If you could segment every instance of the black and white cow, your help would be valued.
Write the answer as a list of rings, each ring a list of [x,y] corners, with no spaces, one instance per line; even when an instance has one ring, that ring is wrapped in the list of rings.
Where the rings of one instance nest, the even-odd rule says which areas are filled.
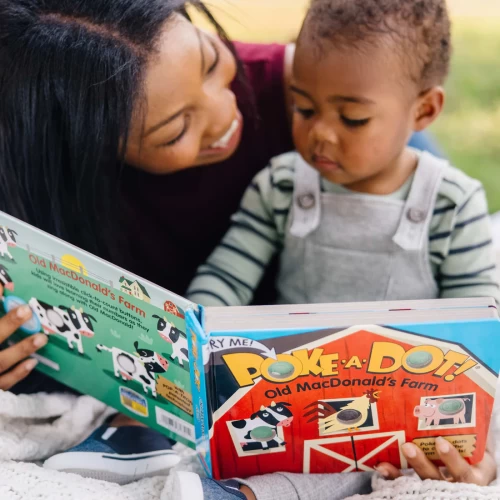
[[[186,333],[177,328],[165,318],[163,318],[155,314],[153,317],[158,319],[157,326],[157,331],[161,338],[172,345],[172,350],[171,359],[177,359],[180,365],[183,366],[184,361],[189,362],[188,353],[188,343]]]
[[[134,380],[142,384],[144,392],[147,393],[149,388],[153,397],[157,397],[156,384],[156,374],[167,372],[169,364],[167,360],[153,351],[148,349],[140,349],[136,341],[134,345],[136,349],[137,355],[129,353],[121,349],[115,347],[109,348],[101,344],[96,345],[98,352],[106,351],[112,353],[114,373],[116,377],[121,377],[126,382]]]
[[[262,449],[267,450],[270,446],[284,446],[286,443],[278,436],[278,427],[289,427],[293,420],[293,415],[289,408],[292,404],[285,402],[281,402],[275,403],[274,401],[267,407],[261,406],[260,410],[247,419],[230,422],[235,431],[243,451],[248,451],[258,449]]]
[[[11,277],[10,276],[7,269],[4,265],[0,264],[0,282],[3,287],[8,290],[12,292],[14,291],[14,284]]]
[[[146,369],[150,374],[157,373],[162,373],[167,371],[169,367],[169,363],[167,359],[152,350],[143,348],[139,348],[138,341],[134,342],[134,346],[138,355],[140,360],[143,362]]]
[[[0,226],[0,254],[3,258],[5,254],[12,260],[14,260],[8,249],[10,247],[16,247],[17,245],[16,237],[17,235],[16,231],[10,229],[5,226]]]
[[[52,306],[33,297],[29,302],[30,307],[37,316],[42,326],[43,331],[47,334],[55,334],[63,337],[67,340],[68,346],[72,351],[76,345],[79,354],[84,355],[82,336],[90,338],[94,336],[94,329],[92,321],[96,321],[94,317],[84,312],[83,309],[69,308],[62,306]]]

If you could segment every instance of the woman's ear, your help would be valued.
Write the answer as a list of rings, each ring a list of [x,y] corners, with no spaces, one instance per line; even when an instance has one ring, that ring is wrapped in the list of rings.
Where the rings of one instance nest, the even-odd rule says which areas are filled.
[[[442,111],[444,105],[445,93],[443,88],[436,86],[422,93],[417,100],[413,129],[416,131],[422,131],[432,124]]]

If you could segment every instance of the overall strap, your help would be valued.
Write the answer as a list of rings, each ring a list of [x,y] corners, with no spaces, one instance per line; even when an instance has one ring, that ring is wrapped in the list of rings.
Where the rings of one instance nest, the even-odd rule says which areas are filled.
[[[303,238],[318,228],[321,216],[321,185],[319,172],[306,163],[304,159],[297,153],[295,165],[294,189],[292,211],[292,223],[290,227],[290,234],[299,238]]]
[[[437,158],[426,152],[421,153],[419,162],[405,206],[399,226],[393,240],[398,245],[405,250],[417,250],[423,247],[428,237],[428,231],[434,208],[438,192],[445,170],[448,166],[448,162]]]

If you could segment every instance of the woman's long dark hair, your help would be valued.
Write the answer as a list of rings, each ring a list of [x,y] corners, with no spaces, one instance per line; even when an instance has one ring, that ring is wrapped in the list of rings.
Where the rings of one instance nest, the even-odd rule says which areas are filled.
[[[175,12],[186,14],[186,4],[191,3],[207,14],[222,37],[227,39],[201,2],[185,0],[0,0],[0,209],[27,222],[101,256],[115,260],[119,250],[112,246],[117,242],[120,208],[119,179],[131,117],[141,96],[145,64],[155,52],[156,44],[164,26]]]

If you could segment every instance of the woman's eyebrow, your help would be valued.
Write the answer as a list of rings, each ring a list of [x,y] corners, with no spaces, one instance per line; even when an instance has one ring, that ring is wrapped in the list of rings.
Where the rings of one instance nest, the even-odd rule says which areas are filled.
[[[183,108],[166,119],[161,121],[155,125],[151,127],[145,132],[144,137],[146,137],[157,131],[159,129],[168,124],[180,116],[181,116],[184,111],[185,111],[186,107]]]

